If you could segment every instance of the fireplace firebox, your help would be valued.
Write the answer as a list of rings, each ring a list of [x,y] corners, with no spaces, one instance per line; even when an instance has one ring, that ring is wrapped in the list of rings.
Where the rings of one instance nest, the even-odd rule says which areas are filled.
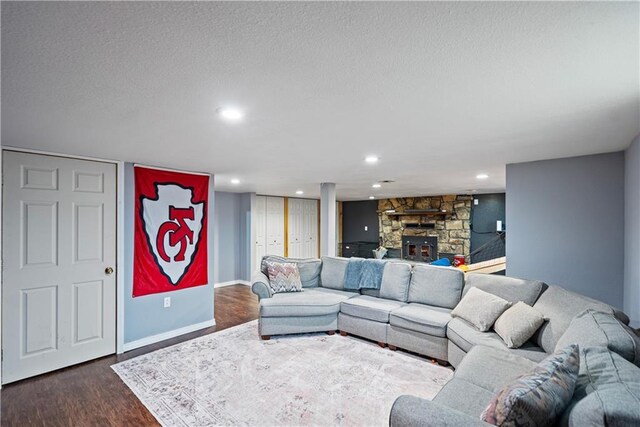
[[[438,259],[437,244],[437,237],[430,236],[426,237],[422,236],[402,236],[402,259],[420,262],[431,262]]]

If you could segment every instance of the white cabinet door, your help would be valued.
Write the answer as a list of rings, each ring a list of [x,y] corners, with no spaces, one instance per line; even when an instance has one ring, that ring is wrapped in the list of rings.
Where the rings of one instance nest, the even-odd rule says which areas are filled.
[[[3,221],[2,346],[3,350],[2,381],[7,383],[114,353],[116,349],[116,274],[111,274],[116,266],[116,168],[114,164],[7,151],[3,154]]]
[[[256,196],[255,210],[254,214],[255,240],[255,266],[258,271],[261,267],[261,261],[267,250],[266,245],[267,241],[266,228],[266,196]]]
[[[295,258],[304,258],[303,247],[302,222],[303,220],[303,204],[304,200],[289,198],[288,203],[288,257]]]
[[[308,226],[306,234],[306,238],[308,242],[309,257],[318,258],[318,210],[317,206],[318,202],[317,200],[310,200],[308,206]]]
[[[278,197],[266,197],[266,232],[267,240],[266,247],[268,255],[273,255],[284,256],[284,198]]]

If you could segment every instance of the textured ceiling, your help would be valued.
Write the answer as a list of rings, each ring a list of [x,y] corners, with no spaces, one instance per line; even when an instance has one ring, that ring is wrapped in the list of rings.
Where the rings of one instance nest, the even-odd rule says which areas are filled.
[[[336,182],[339,199],[453,193],[473,189],[483,192],[504,189],[506,163],[624,150],[640,131],[639,3],[378,3],[241,3],[104,2],[24,3],[2,2],[2,145],[6,145],[216,173],[217,189],[289,195],[302,188],[307,196],[318,196],[320,182]],[[246,109],[246,120],[235,125],[222,122],[216,115],[216,108],[232,104]],[[382,159],[375,167],[363,163],[366,154],[378,154]],[[373,182],[388,179],[397,181],[372,191]],[[474,177],[484,171],[490,178],[480,182]],[[237,187],[229,183],[234,176],[243,182]]]

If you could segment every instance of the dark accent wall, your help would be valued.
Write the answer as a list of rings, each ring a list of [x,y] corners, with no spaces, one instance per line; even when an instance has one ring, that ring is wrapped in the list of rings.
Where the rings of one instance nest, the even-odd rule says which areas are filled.
[[[378,202],[375,200],[365,201],[351,201],[343,202],[342,213],[343,211],[343,232],[342,241],[346,243],[353,242],[369,242],[377,244],[379,240],[379,223],[377,210],[378,208]],[[367,231],[364,230],[365,226],[369,227]]]
[[[625,161],[623,152],[514,164],[507,165],[506,174],[507,275],[545,281],[605,302],[619,308],[623,307],[624,233],[624,217]]]
[[[505,193],[495,193],[493,194],[479,194],[474,196],[474,200],[471,211],[471,253],[486,245],[481,251],[472,256],[471,262],[479,262],[505,255],[503,240],[495,240],[497,236],[496,225],[497,220],[503,221],[503,231],[505,228]]]

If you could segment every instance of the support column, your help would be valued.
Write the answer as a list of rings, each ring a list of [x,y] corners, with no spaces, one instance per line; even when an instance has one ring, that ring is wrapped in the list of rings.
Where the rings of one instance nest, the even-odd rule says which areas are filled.
[[[320,212],[321,225],[320,230],[320,244],[321,256],[336,256],[336,196],[335,183],[321,183],[321,189]]]

